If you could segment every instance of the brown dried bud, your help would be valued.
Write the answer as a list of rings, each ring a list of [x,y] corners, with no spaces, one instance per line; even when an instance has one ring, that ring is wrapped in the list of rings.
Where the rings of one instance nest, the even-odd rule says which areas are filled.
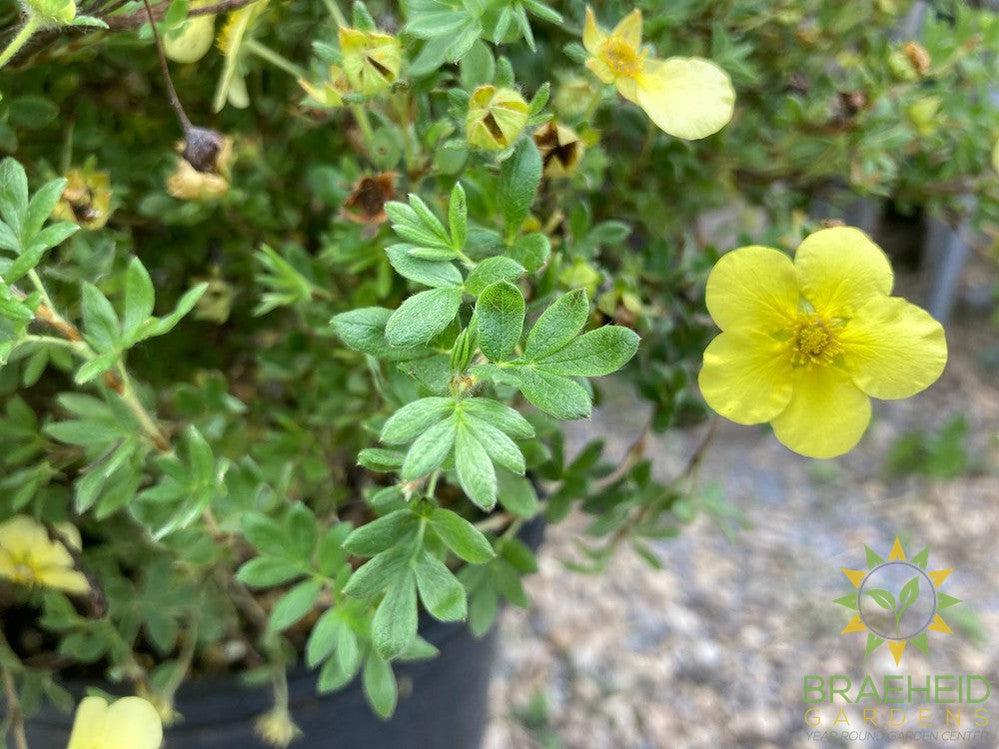
[[[838,94],[840,104],[844,114],[848,117],[852,117],[857,115],[867,107],[868,103],[867,95],[862,91],[840,91]]]
[[[221,174],[219,158],[227,148],[227,138],[217,131],[208,128],[192,127],[187,130],[185,140],[181,147],[182,156],[198,171],[206,173]],[[228,146],[231,150],[231,141]]]
[[[578,164],[584,151],[584,146],[578,135],[572,129],[551,121],[534,133],[534,139],[543,160],[545,177],[554,178],[569,176]]]
[[[925,48],[916,41],[907,41],[903,47],[903,52],[906,58],[912,67],[919,76],[925,76],[929,71],[931,64],[931,57]]]
[[[359,224],[374,226],[383,223],[387,218],[385,210],[385,204],[394,198],[397,178],[398,174],[392,170],[374,175],[364,175],[356,181],[351,192],[343,206],[343,214],[346,219]]]

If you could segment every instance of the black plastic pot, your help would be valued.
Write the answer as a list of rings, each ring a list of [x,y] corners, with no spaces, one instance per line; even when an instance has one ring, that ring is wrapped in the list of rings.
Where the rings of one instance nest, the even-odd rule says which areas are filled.
[[[359,679],[332,695],[316,696],[316,673],[297,669],[289,674],[290,704],[294,719],[305,735],[291,746],[298,748],[363,749],[474,749],[480,745],[488,719],[488,689],[497,646],[496,627],[481,639],[475,639],[463,623],[442,623],[427,619],[421,621],[420,634],[440,649],[440,655],[430,661],[394,664],[399,686],[399,702],[392,720],[382,721],[373,714],[364,697]],[[186,683],[177,694],[177,707],[185,720],[167,730],[164,749],[246,749],[265,746],[254,732],[254,719],[272,706],[268,689],[243,687],[235,680],[205,680]],[[65,749],[73,717],[48,707],[27,722],[27,735],[31,749]],[[519,537],[535,551],[541,544],[544,526],[540,518],[524,526]],[[109,693],[115,689],[104,685]]]

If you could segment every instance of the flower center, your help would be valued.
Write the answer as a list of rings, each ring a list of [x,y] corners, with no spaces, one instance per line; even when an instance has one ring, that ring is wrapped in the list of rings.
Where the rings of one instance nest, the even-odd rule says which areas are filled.
[[[830,325],[817,315],[812,315],[801,320],[794,329],[792,337],[792,361],[795,366],[808,366],[820,364],[830,364],[841,348]]]
[[[600,50],[600,58],[616,76],[636,77],[642,70],[642,58],[635,48],[622,39],[611,37],[604,42]]]

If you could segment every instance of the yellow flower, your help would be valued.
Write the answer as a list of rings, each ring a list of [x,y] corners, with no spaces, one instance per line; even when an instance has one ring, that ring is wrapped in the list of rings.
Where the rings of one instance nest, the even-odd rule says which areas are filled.
[[[34,13],[38,15],[44,24],[63,25],[69,24],[75,19],[77,12],[75,0],[28,0],[28,5]]]
[[[471,95],[466,120],[466,137],[470,144],[484,149],[497,151],[509,147],[523,131],[528,121],[529,106],[522,96],[515,90],[507,88],[500,88],[490,85],[479,86]]]
[[[81,701],[77,710],[67,749],[159,749],[162,743],[162,723],[159,715],[151,703],[139,697],[127,697],[119,699],[109,705],[105,699],[95,696],[88,696]]]
[[[209,140],[193,137],[194,131],[189,136],[187,142],[179,142],[177,148],[185,154],[178,161],[176,169],[167,180],[167,190],[170,195],[181,200],[208,201],[220,198],[228,192],[231,168],[234,157],[234,148],[232,139],[210,131],[194,130],[207,134]],[[195,163],[203,168],[196,168]]]
[[[642,46],[642,14],[638,9],[629,14],[609,34],[598,26],[592,10],[588,6],[582,42],[591,56],[585,65],[604,83],[613,83],[624,98],[640,106],[660,129],[678,138],[699,139],[715,133],[728,123],[733,113],[735,95],[729,76],[713,62],[700,58],[673,57],[663,60],[652,58]]]
[[[402,62],[402,51],[399,39],[391,35],[375,31],[367,31],[346,27],[339,27],[339,39],[345,75],[354,90],[366,95],[371,95],[387,89],[397,80]]]
[[[861,230],[838,226],[813,233],[800,244],[793,261],[777,250],[759,246],[742,247],[722,257],[709,275],[706,292],[707,309],[722,332],[708,345],[698,381],[704,398],[715,411],[738,424],[771,423],[778,439],[793,451],[815,458],[832,458],[853,449],[867,428],[871,414],[870,397],[901,400],[922,391],[939,377],[948,358],[944,329],[927,312],[899,297],[892,297],[893,275],[887,256]]]
[[[74,568],[72,556],[62,544],[52,540],[44,526],[28,516],[18,515],[0,524],[0,576],[16,583],[30,586],[41,585],[62,590],[72,594],[82,594],[88,592],[90,588],[85,576]],[[79,532],[71,524],[58,527],[61,532],[77,549],[80,545]]]

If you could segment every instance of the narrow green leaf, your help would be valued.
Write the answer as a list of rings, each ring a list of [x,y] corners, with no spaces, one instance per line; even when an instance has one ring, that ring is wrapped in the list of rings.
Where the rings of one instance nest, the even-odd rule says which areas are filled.
[[[592,403],[589,393],[580,384],[566,377],[524,367],[512,371],[517,379],[519,389],[527,400],[542,411],[558,419],[569,420],[588,418],[592,410]]]
[[[440,421],[454,409],[454,399],[444,397],[428,397],[414,401],[403,406],[388,419],[382,429],[380,440],[387,444],[403,444],[412,441],[434,424]]]
[[[564,347],[544,358],[535,360],[538,368],[552,374],[571,376],[593,377],[606,375],[618,370],[632,358],[637,350],[640,338],[631,328],[609,325],[591,331],[579,337]]]
[[[379,655],[386,660],[396,657],[416,637],[418,620],[415,582],[412,570],[406,569],[392,580],[373,617],[371,627],[373,643]]]
[[[366,660],[362,677],[362,681],[364,692],[374,712],[382,719],[388,719],[394,713],[398,697],[396,680],[390,664],[375,654],[370,654]]]
[[[485,421],[471,415],[463,415],[463,422],[473,433],[475,437],[486,451],[492,461],[518,475],[523,475],[525,471],[525,464],[524,457],[520,449],[513,440],[502,431]]]
[[[461,273],[450,261],[434,261],[421,259],[408,254],[413,245],[400,244],[387,247],[386,253],[393,268],[403,277],[429,287],[438,288],[451,286],[456,287],[461,285],[463,281]]]
[[[446,287],[424,291],[408,298],[390,317],[385,328],[386,338],[392,346],[411,346],[426,343],[444,330],[457,314],[461,301],[461,289],[454,287]]]
[[[589,304],[584,290],[577,289],[561,297],[548,307],[539,318],[528,335],[525,350],[525,359],[536,360],[548,356],[565,346],[577,336],[585,324],[589,314]]]
[[[411,446],[408,452],[401,471],[401,476],[404,481],[411,481],[426,475],[439,467],[449,455],[455,440],[456,426],[454,418],[450,417],[436,424],[425,431]]]
[[[82,286],[82,311],[85,335],[98,352],[108,352],[114,350],[120,338],[120,328],[117,316],[112,305],[96,286],[88,282],[84,282]]]
[[[479,296],[486,287],[498,281],[515,281],[525,273],[525,268],[517,261],[505,256],[495,256],[486,259],[477,264],[470,273],[465,282],[465,292],[473,296]]]
[[[488,398],[477,397],[465,399],[460,402],[460,407],[463,412],[473,415],[495,426],[513,437],[524,439],[533,437],[535,433],[534,427],[517,411],[510,406]]]
[[[483,564],[495,556],[494,550],[486,537],[468,521],[453,511],[442,508],[436,508],[431,514],[429,520],[431,527],[448,548],[461,559],[473,564]]]
[[[414,567],[420,598],[425,608],[432,616],[441,621],[455,621],[464,620],[467,615],[467,601],[465,588],[443,562],[424,550],[415,560]]]
[[[393,546],[403,542],[416,531],[417,518],[409,508],[398,510],[359,527],[350,533],[343,544],[343,548],[350,553],[361,556],[372,556]]]
[[[465,192],[460,182],[456,182],[451,192],[448,216],[453,248],[460,250],[464,247],[467,237],[467,205]]]
[[[126,273],[124,315],[123,327],[126,336],[132,335],[138,327],[148,319],[153,313],[155,295],[153,283],[147,271],[139,259],[135,256],[130,263]]]
[[[469,499],[483,510],[488,511],[494,507],[497,499],[497,482],[494,467],[486,450],[466,424],[461,424],[458,428],[454,445],[455,455],[455,465],[460,485]]]
[[[306,580],[294,587],[277,602],[271,612],[268,624],[269,631],[280,632],[294,624],[311,611],[322,588],[322,582],[315,580]]]
[[[511,234],[519,229],[528,216],[540,184],[542,171],[542,159],[533,139],[525,138],[520,140],[510,158],[503,162],[500,175],[498,199],[506,223],[507,233]]]
[[[522,333],[525,311],[525,301],[519,288],[506,281],[499,281],[488,286],[479,296],[476,306],[476,317],[478,321],[480,350],[492,361],[501,361],[507,358],[519,342]]]

